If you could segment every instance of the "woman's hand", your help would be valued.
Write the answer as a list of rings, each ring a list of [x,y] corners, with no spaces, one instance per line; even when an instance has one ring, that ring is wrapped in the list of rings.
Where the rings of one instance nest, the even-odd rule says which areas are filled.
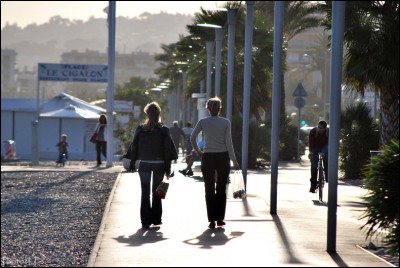
[[[238,160],[232,160],[234,169],[236,170],[240,170],[240,166],[238,162],[236,161]]]

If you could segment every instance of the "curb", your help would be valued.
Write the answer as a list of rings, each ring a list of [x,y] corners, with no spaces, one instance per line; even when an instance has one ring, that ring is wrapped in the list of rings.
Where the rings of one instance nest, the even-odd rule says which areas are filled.
[[[110,209],[111,203],[113,199],[115,193],[115,189],[116,189],[122,175],[121,171],[119,173],[113,187],[111,192],[108,198],[108,200],[104,210],[101,222],[97,236],[90,255],[89,258],[88,263],[86,267],[94,267],[94,264],[98,254],[102,240],[104,234],[105,226],[105,221],[108,216]]]

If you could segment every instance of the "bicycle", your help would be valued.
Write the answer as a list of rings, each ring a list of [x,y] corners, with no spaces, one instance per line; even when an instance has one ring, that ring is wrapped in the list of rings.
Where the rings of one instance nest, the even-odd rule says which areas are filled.
[[[318,168],[318,172],[317,189],[319,195],[319,199],[322,203],[323,199],[323,190],[325,182],[325,177],[323,165],[323,160],[325,153],[319,153]]]

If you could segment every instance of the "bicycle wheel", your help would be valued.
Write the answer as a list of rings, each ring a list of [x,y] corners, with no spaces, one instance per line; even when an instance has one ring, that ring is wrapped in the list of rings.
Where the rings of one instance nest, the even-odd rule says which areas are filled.
[[[318,187],[319,199],[322,203],[323,199],[323,195],[324,181],[324,176],[323,171],[321,165],[318,170]]]

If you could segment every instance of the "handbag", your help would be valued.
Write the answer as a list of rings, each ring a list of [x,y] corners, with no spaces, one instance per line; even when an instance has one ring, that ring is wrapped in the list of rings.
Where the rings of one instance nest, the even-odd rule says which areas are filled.
[[[228,198],[232,198],[236,199],[240,198],[242,199],[246,197],[246,193],[244,181],[242,171],[240,170],[235,170],[233,174],[230,178],[230,180],[226,188],[226,193]]]
[[[96,143],[97,139],[97,134],[98,133],[94,132],[90,139],[90,142],[95,143]]]
[[[167,191],[168,191],[169,185],[169,180],[165,178],[164,178],[158,186],[155,192],[156,196],[157,196],[161,199],[165,199]]]

